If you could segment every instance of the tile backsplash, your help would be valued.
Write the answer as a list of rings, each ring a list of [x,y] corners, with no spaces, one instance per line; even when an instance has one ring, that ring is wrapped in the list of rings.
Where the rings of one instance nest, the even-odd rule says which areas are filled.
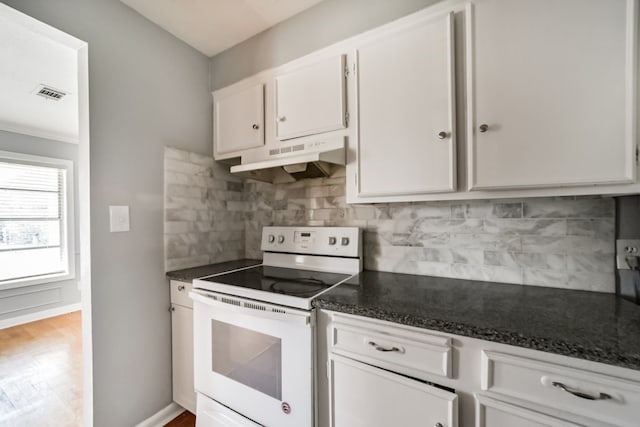
[[[164,158],[165,217],[164,228],[165,266],[166,271],[244,258],[245,235],[244,230],[244,221],[243,182],[228,172],[228,167],[215,163],[213,158],[185,151],[166,147]]]
[[[320,178],[276,185],[253,181],[242,182],[227,173],[225,165],[215,165],[211,159],[167,148],[165,159],[166,213],[165,238],[168,270],[203,264],[209,248],[209,262],[245,257],[261,258],[260,239],[262,227],[266,225],[351,225],[364,229],[366,269],[406,273],[609,292],[615,292],[614,263],[614,200],[610,198],[529,198],[523,199],[346,205],[345,200],[345,181],[343,168],[329,178]],[[193,182],[201,182],[208,186],[198,187]]]

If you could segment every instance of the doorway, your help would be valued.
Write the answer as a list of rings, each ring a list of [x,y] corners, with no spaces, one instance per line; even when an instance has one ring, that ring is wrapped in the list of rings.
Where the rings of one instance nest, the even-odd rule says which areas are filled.
[[[93,418],[90,261],[88,47],[87,43],[0,3],[0,90],[4,98],[0,106],[0,424],[19,425],[26,422],[31,425],[91,426]]]

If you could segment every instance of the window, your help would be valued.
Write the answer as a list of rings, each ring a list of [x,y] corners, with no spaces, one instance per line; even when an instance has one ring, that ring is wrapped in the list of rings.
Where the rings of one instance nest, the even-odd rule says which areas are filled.
[[[72,183],[73,165],[72,161],[4,152],[0,152],[0,289],[45,282],[68,279],[74,277],[73,248],[73,188]]]

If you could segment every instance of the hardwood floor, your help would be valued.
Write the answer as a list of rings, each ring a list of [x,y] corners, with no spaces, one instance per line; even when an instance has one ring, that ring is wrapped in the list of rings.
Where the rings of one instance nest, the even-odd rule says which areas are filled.
[[[188,411],[185,411],[179,415],[171,421],[163,427],[195,427],[196,420],[196,416]]]
[[[0,426],[22,427],[76,427],[82,425],[82,357],[81,312],[76,312],[60,316],[0,330]]]

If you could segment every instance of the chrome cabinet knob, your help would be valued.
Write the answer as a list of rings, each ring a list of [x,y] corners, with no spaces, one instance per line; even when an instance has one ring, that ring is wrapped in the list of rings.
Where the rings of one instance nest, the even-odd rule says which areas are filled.
[[[488,131],[489,127],[487,124],[481,124],[479,127],[479,131],[482,133],[484,133]]]
[[[448,133],[444,131],[442,131],[437,134],[439,140],[440,139],[444,139],[448,137]]]
[[[168,310],[169,312],[173,312],[175,311],[175,307],[172,305],[171,305]]]
[[[257,130],[261,127],[257,124],[253,124],[252,127],[254,130]]]
[[[179,285],[177,288],[178,291],[183,291],[185,288],[185,286],[183,285]]]
[[[434,427],[443,427],[442,423],[439,423],[439,422],[435,424]]]
[[[281,116],[277,118],[279,119],[278,120],[281,122],[287,121],[286,120],[286,116]]]

